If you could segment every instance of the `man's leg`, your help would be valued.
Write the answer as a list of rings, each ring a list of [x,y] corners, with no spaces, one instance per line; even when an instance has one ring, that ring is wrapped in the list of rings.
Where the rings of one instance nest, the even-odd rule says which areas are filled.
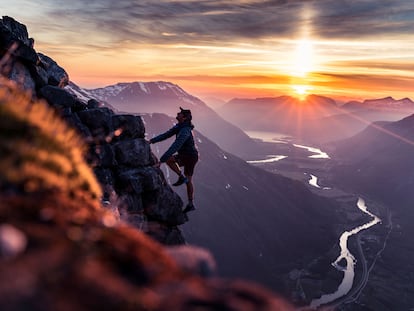
[[[194,187],[192,181],[192,176],[186,175],[186,176],[188,180],[187,185],[186,183],[187,189],[187,194],[189,203],[193,203],[194,189]]]
[[[187,189],[188,203],[186,207],[183,212],[186,213],[195,210],[195,207],[193,203],[194,195],[194,186],[192,181],[192,177],[194,172],[194,168],[198,160],[198,157],[193,157],[189,159],[188,159],[184,166],[184,173],[188,181],[187,184]]]
[[[188,180],[187,185],[186,183],[187,189],[188,203],[186,206],[186,207],[183,212],[186,213],[187,213],[196,209],[193,203],[194,187],[192,181],[192,176],[190,175],[186,175],[186,177]]]
[[[166,163],[171,169],[172,170],[178,175],[182,175],[180,168],[174,156],[171,156],[166,162]]]
[[[175,186],[179,186],[183,184],[183,183],[187,183],[187,178],[182,174],[180,169],[179,164],[174,156],[171,156],[166,162],[169,167],[179,176],[178,180],[174,183],[171,185]]]

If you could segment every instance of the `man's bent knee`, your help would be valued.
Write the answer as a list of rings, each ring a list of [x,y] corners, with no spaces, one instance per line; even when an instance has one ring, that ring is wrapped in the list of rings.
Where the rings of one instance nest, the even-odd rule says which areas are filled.
[[[176,160],[174,156],[172,156],[166,160],[167,165],[168,164],[172,163],[176,163]]]

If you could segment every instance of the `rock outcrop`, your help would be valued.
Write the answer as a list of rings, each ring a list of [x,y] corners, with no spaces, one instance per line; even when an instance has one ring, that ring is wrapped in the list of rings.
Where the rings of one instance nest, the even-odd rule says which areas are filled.
[[[172,244],[179,242],[180,235],[172,232],[177,225],[185,221],[181,211],[182,200],[169,188],[158,168],[152,166],[156,160],[149,150],[144,138],[144,127],[140,118],[124,115],[119,116],[93,102],[86,104],[68,95],[60,87],[66,83],[67,75],[63,70],[44,65],[33,49],[33,40],[28,39],[26,27],[5,16],[0,22],[1,47],[3,71],[7,78],[0,77],[0,303],[2,310],[199,310],[293,310],[290,306],[265,289],[245,282],[202,277],[211,275],[210,257],[204,253],[199,256],[205,257],[196,275],[189,267],[182,268],[177,264],[182,256],[188,257],[192,254],[179,249],[168,251],[141,231],[118,219],[114,210],[102,207],[102,198],[109,207],[116,208],[136,226],[146,226],[148,232],[154,231],[153,236]],[[16,80],[29,92],[24,92],[13,81],[16,68],[23,69]],[[61,116],[76,127],[76,131],[62,121]],[[31,97],[44,97],[48,102],[35,100]],[[83,143],[85,139],[89,142],[87,149]]]
[[[118,211],[124,220],[143,230],[162,243],[172,245],[185,243],[184,237],[177,226],[186,222],[187,218],[182,212],[183,203],[179,196],[167,184],[162,172],[159,168],[154,167],[158,159],[153,155],[145,138],[145,129],[142,119],[138,116],[123,114],[115,114],[113,110],[100,106],[99,102],[92,100],[85,102],[62,89],[69,83],[69,77],[65,70],[50,58],[35,51],[33,46],[34,40],[29,37],[25,26],[8,17],[4,17],[0,22],[0,32],[3,74],[12,80],[16,81],[35,98],[41,98],[58,111],[63,118],[79,132],[88,143],[89,149],[87,155],[88,162],[94,169],[95,174],[100,182],[103,194],[102,199],[105,206]]]

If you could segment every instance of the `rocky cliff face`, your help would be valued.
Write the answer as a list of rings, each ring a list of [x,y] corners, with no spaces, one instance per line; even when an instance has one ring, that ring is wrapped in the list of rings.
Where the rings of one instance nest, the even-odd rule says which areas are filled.
[[[140,117],[126,114],[116,114],[109,108],[103,107],[95,100],[84,101],[70,94],[63,89],[69,82],[68,74],[50,58],[35,51],[33,47],[34,40],[29,38],[26,27],[5,16],[0,24],[1,48],[3,55],[3,73],[10,79],[17,81],[34,96],[45,99],[50,106],[54,107],[69,124],[75,127],[88,143],[89,149],[87,155],[87,160],[92,167],[101,185],[103,194],[102,198],[103,204],[109,208],[116,209],[124,220],[143,230],[164,244],[182,244],[186,242],[177,226],[186,222],[186,218],[182,211],[183,202],[166,182],[162,172],[157,168],[153,167],[157,160],[152,153],[148,144],[144,138],[145,134],[145,127]]]
[[[140,118],[129,115],[116,115],[109,109],[100,107],[95,100],[85,104],[61,89],[68,81],[68,75],[52,61],[37,54],[24,26],[5,16],[0,22],[2,72],[7,78],[0,77],[0,302],[1,310],[173,310],[292,310],[288,305],[263,288],[240,281],[231,281],[214,278],[205,279],[177,265],[180,256],[192,259],[194,251],[181,252],[176,248],[167,251],[140,231],[119,220],[113,210],[102,208],[102,200],[111,207],[120,207],[121,216],[142,227],[164,242],[173,244],[181,242],[179,234],[172,237],[171,231],[185,220],[181,212],[181,200],[165,183],[162,173],[152,166],[155,160],[144,139],[144,127]],[[210,275],[207,263],[203,261],[197,274]],[[86,150],[87,161],[92,165],[102,185],[98,184],[90,167],[84,160]],[[9,79],[16,79],[29,93],[25,93]],[[62,117],[77,128],[77,133],[61,121]],[[32,99],[32,95],[46,99],[48,104]],[[87,148],[83,147],[85,137],[89,143]],[[158,230],[151,228],[151,223],[156,223]]]

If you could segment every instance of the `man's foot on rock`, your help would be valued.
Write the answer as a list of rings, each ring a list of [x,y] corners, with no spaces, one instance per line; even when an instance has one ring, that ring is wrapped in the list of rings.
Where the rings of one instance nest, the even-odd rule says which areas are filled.
[[[188,178],[182,175],[180,175],[178,179],[174,184],[173,182],[173,186],[179,186],[185,183],[188,183]]]
[[[193,203],[190,202],[190,204],[189,202],[184,210],[183,213],[187,213],[196,209]]]

